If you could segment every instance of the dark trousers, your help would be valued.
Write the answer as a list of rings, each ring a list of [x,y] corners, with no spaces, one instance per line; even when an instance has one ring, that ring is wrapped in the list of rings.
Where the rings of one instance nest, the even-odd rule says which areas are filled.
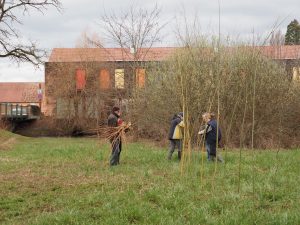
[[[215,161],[216,157],[219,162],[224,162],[223,157],[222,159],[221,155],[218,154],[218,156],[216,150],[217,150],[216,145],[216,143],[206,143],[207,156],[207,160],[210,161]]]
[[[175,148],[178,148],[178,158],[180,161],[181,157],[182,144],[182,140],[180,139],[171,139],[170,142],[170,147],[168,155],[168,157],[169,161],[172,157],[172,155],[175,150]]]
[[[110,160],[110,165],[112,166],[117,165],[119,164],[120,156],[122,149],[122,143],[120,138],[113,140],[112,142],[112,152]]]
[[[216,143],[206,143],[206,146],[208,158],[209,160],[210,156],[216,157]]]

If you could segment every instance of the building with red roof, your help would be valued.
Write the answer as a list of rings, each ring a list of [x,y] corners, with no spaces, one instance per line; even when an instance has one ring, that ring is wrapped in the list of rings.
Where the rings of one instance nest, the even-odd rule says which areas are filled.
[[[30,114],[32,109],[36,111],[33,112],[40,114],[40,112],[46,110],[46,106],[43,104],[44,94],[44,83],[30,82],[0,82],[0,118],[7,118],[9,115],[11,120],[13,115],[19,119],[22,117],[22,113],[28,117],[33,115]],[[39,117],[34,117],[37,118]]]
[[[10,103],[24,105],[30,104],[42,106],[42,112],[47,116],[53,116],[56,118],[81,118],[89,120],[91,118],[99,120],[105,119],[112,106],[117,104],[126,109],[129,100],[132,93],[133,87],[144,87],[146,84],[147,65],[159,63],[166,60],[181,48],[167,47],[160,48],[143,48],[134,53],[131,49],[113,48],[56,48],[52,50],[49,60],[45,64],[45,83],[0,83],[0,103]],[[300,69],[299,65],[300,53],[300,46],[294,45],[292,46],[259,46],[255,47],[261,54],[278,62],[284,66],[290,77],[296,80],[300,80]],[[225,51],[236,51],[236,47],[224,48]],[[253,49],[253,47],[245,46],[241,48],[248,48]]]
[[[160,62],[166,60],[181,48],[169,47],[162,47],[160,48],[144,48],[134,52],[130,49],[114,48],[57,48],[53,49],[48,61],[45,65],[45,101],[47,105],[47,113],[50,115],[55,115],[59,117],[72,116],[79,116],[80,111],[89,110],[91,100],[89,96],[94,96],[97,100],[98,107],[107,110],[118,101],[122,101],[131,95],[131,89],[136,86],[143,87],[145,83],[146,65],[152,62]],[[300,58],[300,46],[285,46],[260,46],[254,47],[265,56],[271,58],[285,66],[288,74],[295,79],[300,79],[300,71],[298,66],[298,62]],[[81,96],[77,103],[72,100],[66,100],[72,96]],[[233,51],[239,47],[227,47],[224,51]],[[93,117],[99,117],[98,113],[94,112],[88,113]],[[72,111],[64,111],[65,108],[70,108],[70,103],[72,106]],[[243,48],[253,48],[245,46]]]
[[[44,90],[44,83],[30,82],[0,82],[0,103],[4,103],[25,104],[39,104],[40,100],[42,99],[39,95],[39,89]]]
[[[59,117],[64,117],[67,115],[77,116],[76,109],[68,112],[63,109],[71,107],[65,105],[73,104],[77,104],[73,102],[67,102],[68,96],[89,96],[94,95],[100,108],[104,109],[104,111],[108,111],[110,107],[121,102],[131,94],[132,87],[136,86],[143,87],[145,84],[145,78],[146,72],[145,65],[151,62],[160,62],[167,59],[175,52],[177,48],[165,48],[144,48],[132,53],[131,49],[113,48],[57,48],[53,49],[48,61],[45,65],[45,96],[48,109],[47,114]],[[99,117],[98,113],[94,112],[88,113],[93,117]],[[104,113],[102,118],[106,117],[106,113]],[[92,90],[93,94],[86,92],[91,92]],[[84,103],[80,102],[79,105]],[[89,98],[87,101],[91,101]]]

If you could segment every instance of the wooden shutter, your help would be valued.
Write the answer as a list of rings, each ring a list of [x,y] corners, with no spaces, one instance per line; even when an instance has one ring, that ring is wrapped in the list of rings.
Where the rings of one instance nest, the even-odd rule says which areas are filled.
[[[144,87],[145,87],[145,69],[141,68],[137,68],[136,71],[136,86],[141,88]]]
[[[101,90],[105,90],[110,88],[110,75],[108,70],[106,69],[101,69],[99,76],[100,88]]]
[[[76,72],[76,90],[83,90],[85,88],[86,82],[86,75],[85,70],[81,69],[77,69]]]

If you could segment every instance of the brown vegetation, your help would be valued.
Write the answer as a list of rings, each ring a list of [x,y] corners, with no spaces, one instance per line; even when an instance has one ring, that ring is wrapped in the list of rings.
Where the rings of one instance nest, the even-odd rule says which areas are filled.
[[[13,146],[16,143],[16,139],[14,138],[0,137],[0,151],[2,150],[6,151],[4,150],[11,150]]]
[[[169,127],[169,121],[174,112],[182,111],[183,103],[181,90],[183,84],[185,92],[185,103],[189,110],[188,120],[190,124],[192,139],[195,143],[198,138],[196,134],[200,126],[200,119],[202,112],[209,111],[218,112],[218,91],[219,97],[220,125],[223,131],[223,139],[227,146],[238,147],[236,146],[250,147],[252,143],[252,126],[254,130],[254,146],[260,148],[283,147],[290,147],[298,145],[297,140],[300,136],[299,118],[300,103],[297,97],[300,93],[299,86],[289,80],[285,70],[275,62],[261,55],[259,51],[242,46],[231,48],[221,48],[216,52],[216,46],[201,45],[186,48],[175,55],[173,59],[157,68],[148,74],[147,88],[139,91],[136,101],[137,115],[141,133],[150,137],[165,138]],[[253,124],[253,110],[255,115],[255,119]],[[181,81],[184,76],[184,84]]]

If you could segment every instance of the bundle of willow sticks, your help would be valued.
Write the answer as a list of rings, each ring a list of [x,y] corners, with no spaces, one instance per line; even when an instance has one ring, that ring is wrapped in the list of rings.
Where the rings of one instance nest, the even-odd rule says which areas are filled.
[[[90,134],[92,136],[96,136],[100,138],[104,138],[110,140],[110,141],[115,140],[121,138],[123,138],[126,132],[131,129],[132,124],[130,123],[122,123],[122,124],[116,127],[110,127],[106,125],[101,125],[96,128],[87,130],[82,133],[86,134]]]

